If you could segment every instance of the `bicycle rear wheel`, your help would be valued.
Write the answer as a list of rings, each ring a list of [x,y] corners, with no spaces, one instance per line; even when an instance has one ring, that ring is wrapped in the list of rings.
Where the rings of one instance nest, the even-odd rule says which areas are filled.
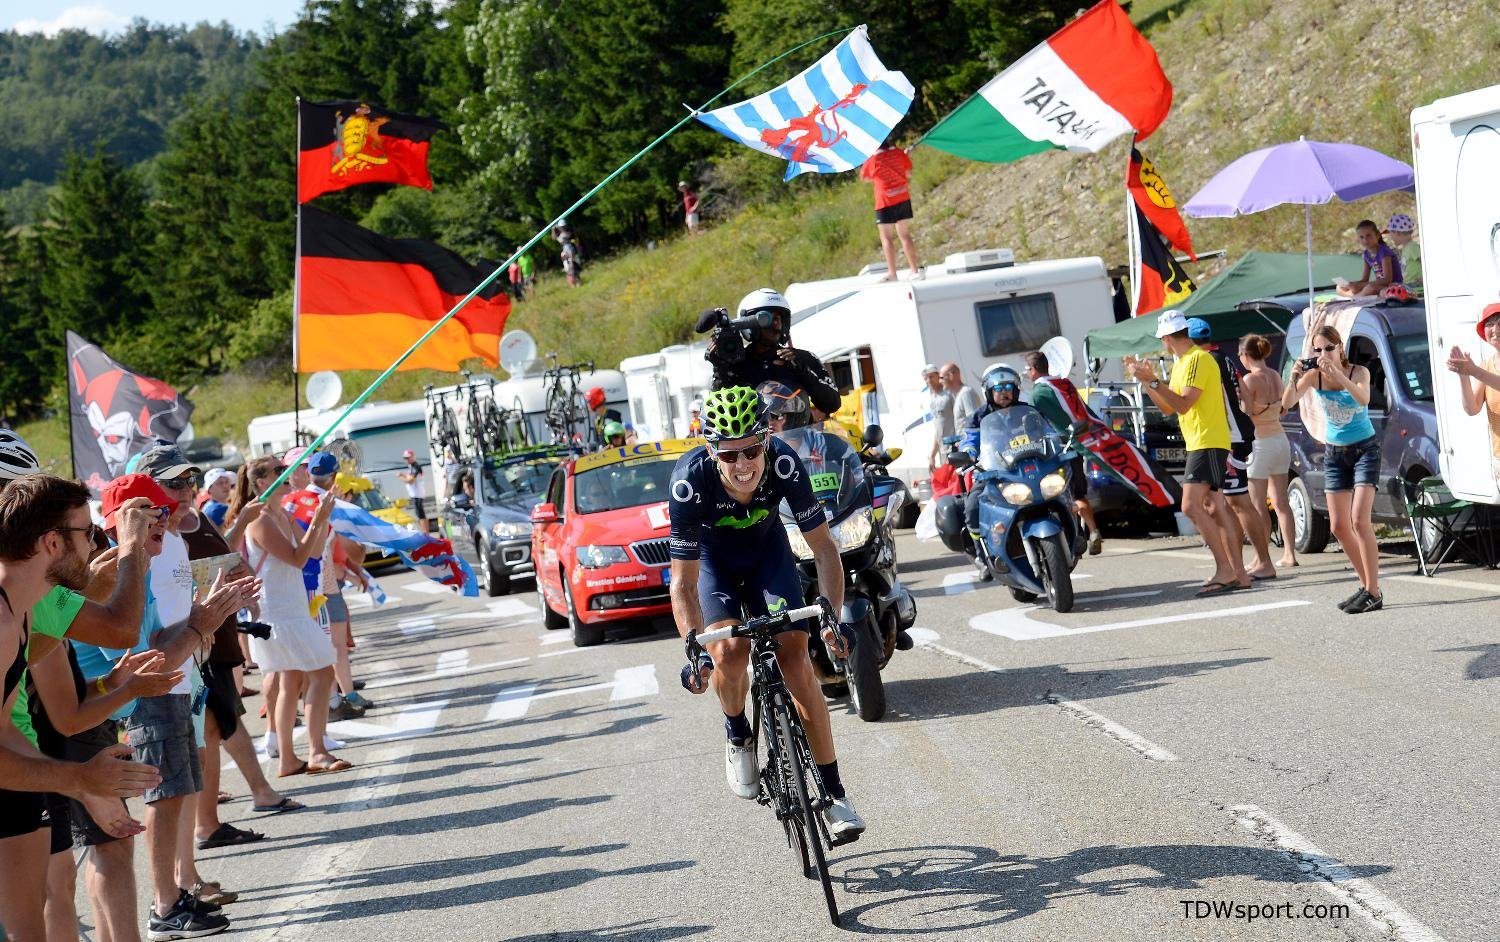
[[[778,739],[784,755],[791,782],[793,803],[791,819],[801,831],[801,846],[811,853],[811,868],[804,875],[820,880],[830,920],[834,926],[841,927],[841,918],[834,896],[818,819],[810,798],[807,783],[812,770],[808,768],[803,746],[804,734],[799,725],[794,725],[792,708],[783,695],[774,705]]]

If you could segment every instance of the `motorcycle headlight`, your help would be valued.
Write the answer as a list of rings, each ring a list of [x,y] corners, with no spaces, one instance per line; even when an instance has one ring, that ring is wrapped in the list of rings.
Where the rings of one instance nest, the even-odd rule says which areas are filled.
[[[1048,499],[1055,497],[1066,489],[1067,483],[1065,475],[1060,472],[1053,472],[1043,477],[1039,483],[1040,490],[1043,498]]]
[[[500,539],[512,539],[531,535],[532,527],[529,522],[509,522],[501,521],[493,524],[490,531],[494,537]]]
[[[1016,506],[1023,506],[1033,501],[1034,497],[1031,487],[1026,484],[1018,482],[1011,482],[1001,487],[1001,495],[1009,503]]]
[[[787,524],[785,528],[790,547],[795,556],[801,560],[813,559],[814,554],[801,531],[795,524]]]
[[[833,534],[841,553],[863,547],[869,539],[872,528],[871,511],[867,508],[856,512],[836,526]]]
[[[592,569],[602,568],[616,564],[629,562],[629,557],[624,548],[620,546],[600,545],[589,545],[576,548],[576,557],[579,565]]]

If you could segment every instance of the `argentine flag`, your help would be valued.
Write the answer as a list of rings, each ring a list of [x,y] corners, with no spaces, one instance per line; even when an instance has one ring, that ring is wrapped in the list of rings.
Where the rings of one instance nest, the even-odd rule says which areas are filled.
[[[870,157],[910,108],[915,90],[903,73],[885,69],[868,41],[866,25],[853,30],[837,47],[791,81],[748,101],[696,115],[698,119],[711,128],[754,149],[786,159],[789,163],[785,180],[805,172],[834,173],[858,168]]]

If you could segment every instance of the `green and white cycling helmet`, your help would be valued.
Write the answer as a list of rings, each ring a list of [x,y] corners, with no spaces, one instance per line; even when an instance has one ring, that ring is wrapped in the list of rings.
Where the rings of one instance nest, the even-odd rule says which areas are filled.
[[[754,388],[747,386],[736,386],[712,391],[704,399],[703,416],[705,423],[703,435],[710,442],[740,439],[763,433],[768,429],[760,396]]]

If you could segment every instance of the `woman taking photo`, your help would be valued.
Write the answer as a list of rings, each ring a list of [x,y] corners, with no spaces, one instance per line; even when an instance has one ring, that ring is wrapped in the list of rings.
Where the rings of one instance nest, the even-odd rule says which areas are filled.
[[[1325,486],[1332,530],[1354,567],[1362,586],[1339,606],[1345,613],[1356,614],[1380,610],[1384,603],[1378,581],[1378,550],[1371,515],[1380,469],[1380,441],[1368,417],[1370,378],[1368,370],[1347,361],[1343,341],[1335,328],[1325,325],[1313,334],[1310,359],[1295,362],[1290,383],[1283,396],[1282,408],[1290,409],[1307,391],[1313,391],[1326,422],[1326,445],[1324,461]]]
[[[1289,441],[1281,424],[1284,385],[1279,374],[1268,367],[1265,363],[1271,352],[1271,344],[1263,335],[1251,334],[1241,339],[1238,356],[1247,371],[1240,383],[1242,408],[1254,425],[1254,443],[1247,470],[1253,506],[1269,532],[1271,520],[1267,502],[1268,488],[1282,538],[1284,551],[1276,566],[1284,568],[1298,566],[1295,554],[1295,525],[1288,502],[1288,480],[1291,454]]]
[[[282,507],[289,488],[283,483],[270,495],[259,518],[246,527],[246,561],[262,581],[259,603],[261,619],[273,627],[269,639],[251,638],[253,657],[267,676],[267,697],[274,681],[277,697],[269,712],[279,751],[279,776],[347,771],[353,765],[330,754],[325,745],[329,698],[334,679],[334,651],[328,636],[310,614],[308,593],[303,581],[302,566],[322,553],[336,497],[330,492],[324,495],[307,530],[302,531]],[[278,459],[267,457],[251,461],[239,475],[226,518],[232,522],[242,508],[258,498],[284,470]],[[305,762],[296,757],[293,737],[300,691],[305,695],[305,714],[310,758]]]

